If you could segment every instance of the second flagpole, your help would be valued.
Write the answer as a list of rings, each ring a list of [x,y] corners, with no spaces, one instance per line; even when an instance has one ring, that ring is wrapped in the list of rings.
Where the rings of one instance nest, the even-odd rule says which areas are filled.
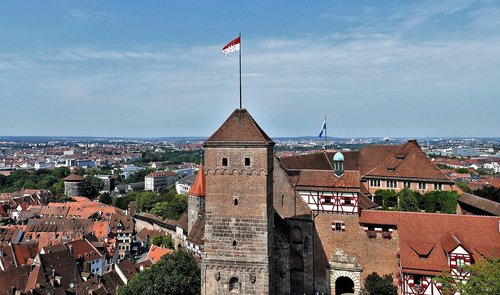
[[[240,109],[242,109],[242,77],[241,60],[242,43],[241,40],[241,33],[239,33],[240,44],[239,57],[239,95],[240,100],[239,103]]]

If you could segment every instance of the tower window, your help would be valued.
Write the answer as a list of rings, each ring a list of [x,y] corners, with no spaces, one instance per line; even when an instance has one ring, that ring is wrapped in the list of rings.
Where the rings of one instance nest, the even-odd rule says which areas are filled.
[[[228,166],[228,158],[224,157],[223,159],[222,157],[222,166]]]
[[[232,292],[239,292],[239,282],[238,278],[234,277],[232,277],[229,281],[229,291]]]
[[[237,206],[238,204],[238,199],[234,199],[234,206]]]
[[[232,246],[236,246],[237,244],[236,240],[233,240],[232,245]]]
[[[244,161],[245,166],[250,166],[251,165],[251,161],[250,158],[245,158]]]

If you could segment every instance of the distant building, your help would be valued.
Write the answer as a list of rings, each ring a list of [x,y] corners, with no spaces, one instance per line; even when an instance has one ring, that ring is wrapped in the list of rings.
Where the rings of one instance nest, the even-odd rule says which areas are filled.
[[[164,171],[160,172],[155,172],[148,174],[145,178],[145,190],[153,191],[155,192],[159,192],[169,186],[175,184],[176,181],[180,178],[175,172],[169,171]]]
[[[97,175],[96,177],[102,180],[104,184],[103,189],[100,191],[109,193],[113,191],[115,188],[115,176],[111,175]]]
[[[183,177],[177,181],[175,183],[176,190],[177,194],[182,194],[187,195],[187,194],[194,182],[196,176],[194,174],[190,174]]]
[[[132,174],[138,171],[142,170],[143,169],[139,167],[132,164],[128,165],[124,165],[121,169],[122,171],[121,176],[125,179],[126,179]]]
[[[36,170],[45,169],[49,169],[54,168],[54,164],[52,163],[42,163],[36,162],[34,165],[34,169]]]
[[[75,174],[71,174],[71,175],[65,178],[64,180],[65,196],[69,197],[76,196],[82,196],[83,194],[83,187],[85,179],[85,178],[79,175]]]

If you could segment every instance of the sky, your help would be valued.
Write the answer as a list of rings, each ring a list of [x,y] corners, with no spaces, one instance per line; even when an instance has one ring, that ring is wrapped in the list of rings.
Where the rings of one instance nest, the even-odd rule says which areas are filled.
[[[69,0],[22,1],[4,0],[0,4],[0,135],[109,136],[161,137],[166,136],[210,136],[239,104],[238,52],[222,55],[222,47],[242,33],[242,73],[243,105],[270,137],[295,136],[317,136],[326,114],[329,137],[379,137],[500,136],[500,2],[464,0],[448,1],[138,1]]]

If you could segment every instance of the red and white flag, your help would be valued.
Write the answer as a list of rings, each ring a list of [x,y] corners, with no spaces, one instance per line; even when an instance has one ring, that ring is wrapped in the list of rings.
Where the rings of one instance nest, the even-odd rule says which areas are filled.
[[[224,46],[222,50],[224,55],[226,55],[231,52],[238,51],[240,50],[240,37],[237,37],[237,38],[233,40],[226,45]]]

